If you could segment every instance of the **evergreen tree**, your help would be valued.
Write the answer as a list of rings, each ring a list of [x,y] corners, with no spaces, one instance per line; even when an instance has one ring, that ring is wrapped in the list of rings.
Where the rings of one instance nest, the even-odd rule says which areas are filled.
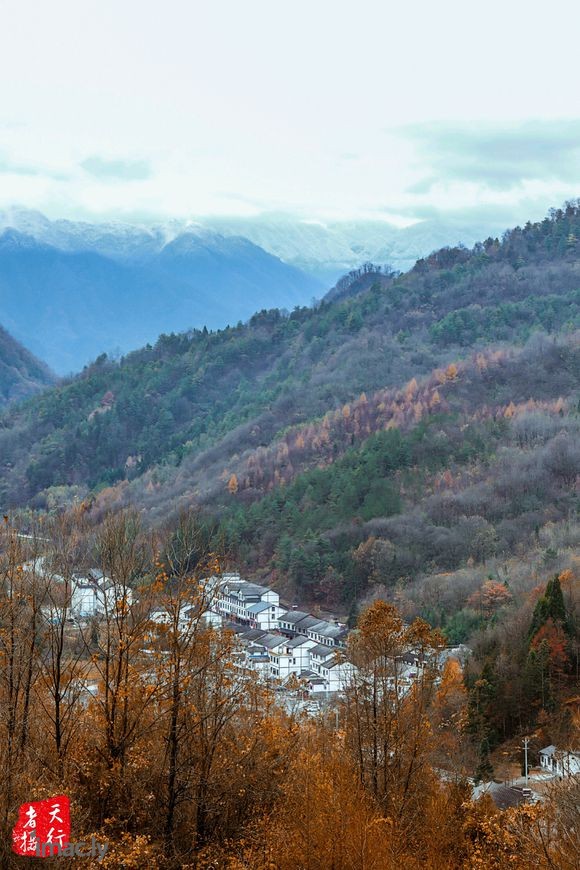
[[[553,708],[554,701],[552,691],[552,682],[550,676],[550,653],[547,641],[543,640],[536,648],[532,647],[527,657],[524,675],[524,689],[527,700],[533,706],[548,710]]]
[[[547,584],[544,595],[537,602],[533,614],[529,632],[529,639],[532,640],[543,625],[551,618],[555,625],[560,626],[568,633],[569,629],[568,619],[559,577],[556,574]]]
[[[467,722],[466,729],[468,733],[472,734],[476,742],[485,740],[488,748],[496,743],[497,736],[493,722],[494,704],[498,691],[497,678],[492,665],[489,661],[484,664],[480,677],[474,683],[469,692],[467,711]]]
[[[478,764],[474,775],[474,779],[476,783],[481,781],[488,782],[492,780],[494,776],[494,769],[490,757],[490,745],[487,737],[484,737],[480,743]]]

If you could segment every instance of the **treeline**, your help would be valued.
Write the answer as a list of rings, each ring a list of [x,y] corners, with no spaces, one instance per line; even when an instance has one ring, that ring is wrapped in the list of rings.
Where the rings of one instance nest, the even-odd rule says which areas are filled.
[[[30,860],[10,853],[10,832],[19,804],[63,793],[70,796],[73,840],[106,842],[105,868],[223,868],[255,870],[346,870],[410,868],[501,870],[506,866],[571,870],[577,866],[577,841],[570,833],[577,821],[578,781],[556,788],[545,804],[499,812],[488,799],[473,803],[466,777],[478,762],[479,734],[473,734],[473,689],[466,690],[458,662],[450,660],[440,677],[437,665],[443,640],[423,619],[405,624],[394,606],[379,601],[361,613],[346,654],[357,667],[336,707],[312,719],[281,709],[270,689],[241,667],[234,634],[208,626],[203,617],[211,596],[202,578],[221,568],[212,531],[190,515],[152,537],[141,529],[135,513],[110,516],[95,527],[84,508],[30,528],[25,538],[7,517],[0,532],[0,748],[4,777],[0,800],[2,867],[20,867]],[[115,600],[99,618],[71,624],[67,608],[74,574],[91,566],[108,575]],[[532,645],[548,619],[562,620],[562,605],[553,582],[534,612]],[[424,664],[408,692],[398,691],[396,661],[411,648]],[[149,618],[151,607],[163,608],[168,619],[155,623]]]

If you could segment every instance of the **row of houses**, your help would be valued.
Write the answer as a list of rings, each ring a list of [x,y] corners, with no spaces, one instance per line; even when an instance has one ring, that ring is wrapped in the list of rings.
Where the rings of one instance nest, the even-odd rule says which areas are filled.
[[[208,624],[218,628],[225,624],[234,629],[240,640],[241,652],[240,660],[244,667],[257,671],[262,678],[283,684],[293,675],[313,692],[340,692],[354,672],[354,666],[344,656],[349,629],[335,619],[325,620],[301,610],[283,608],[277,592],[268,587],[242,579],[238,573],[229,573],[205,579],[204,601],[183,606],[179,614],[179,632],[186,632],[194,619],[201,617]],[[128,605],[134,603],[131,590],[114,583],[100,571],[93,569],[80,574],[74,574],[69,582],[67,596],[69,600],[67,615],[75,619],[97,618],[119,606],[122,601]],[[406,693],[424,666],[413,651],[398,657],[394,667],[393,688],[399,693]],[[148,615],[153,628],[171,622],[169,613],[162,608],[155,608]],[[62,577],[51,575],[51,580],[64,582]],[[45,566],[35,563],[36,572]]]
[[[210,593],[210,609],[227,621],[266,631],[276,631],[290,638],[298,636],[308,637],[316,643],[332,647],[345,647],[348,629],[336,621],[331,622],[294,608],[289,610],[281,606],[279,594],[270,588],[243,579],[236,572],[207,579],[206,584]]]
[[[355,667],[345,659],[344,652],[348,630],[336,620],[328,621],[296,608],[288,609],[281,606],[279,594],[270,588],[243,579],[235,572],[207,579],[211,611],[236,631],[243,650],[242,665],[257,672],[264,679],[284,683],[293,675],[312,692],[340,692]]]
[[[268,632],[258,629],[246,629],[241,626],[235,626],[236,631],[244,652],[242,662],[244,666],[257,672],[265,681],[276,681],[285,684],[293,674],[311,692],[341,692],[354,671],[354,666],[345,658],[344,651],[338,648],[316,643],[311,639],[303,635],[297,635],[291,638],[279,633]]]
[[[204,582],[205,621],[217,627],[224,625],[235,631],[240,643],[239,666],[257,672],[262,679],[285,685],[292,676],[311,693],[334,693],[342,691],[354,673],[356,667],[345,658],[348,628],[336,620],[326,620],[295,608],[287,609],[281,606],[278,593],[268,587],[242,579],[236,572],[207,578]],[[426,665],[415,651],[410,650],[393,658],[392,690],[400,696],[407,693]],[[191,613],[199,614],[197,607],[185,606],[179,616],[179,631],[185,631],[190,623]],[[151,623],[162,624],[169,620],[169,615],[162,610],[153,610],[150,615]],[[447,653],[460,658],[461,650],[447,650],[442,656],[441,667]]]

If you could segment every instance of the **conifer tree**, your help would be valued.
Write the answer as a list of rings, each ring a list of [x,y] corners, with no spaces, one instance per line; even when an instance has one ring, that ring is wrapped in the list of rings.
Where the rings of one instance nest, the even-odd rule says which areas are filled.
[[[529,632],[529,639],[532,640],[540,629],[549,619],[553,620],[554,624],[560,626],[567,632],[569,631],[568,619],[560,582],[558,575],[555,575],[547,584],[544,594],[537,602],[533,614]]]
[[[492,780],[494,775],[494,769],[490,757],[490,745],[487,737],[484,737],[480,743],[479,754],[479,761],[474,776],[475,781],[478,782],[482,781],[487,782]]]

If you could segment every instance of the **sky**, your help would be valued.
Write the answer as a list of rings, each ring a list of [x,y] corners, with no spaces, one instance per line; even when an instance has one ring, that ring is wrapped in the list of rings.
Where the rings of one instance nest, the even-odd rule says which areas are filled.
[[[0,208],[16,204],[42,210],[51,217],[134,220],[219,215],[289,214],[304,220],[379,219],[402,225],[430,217],[515,222],[543,217],[548,208],[580,195],[580,83],[577,70],[580,5],[570,2],[439,0],[435,2],[372,0],[89,0],[0,0]]]

